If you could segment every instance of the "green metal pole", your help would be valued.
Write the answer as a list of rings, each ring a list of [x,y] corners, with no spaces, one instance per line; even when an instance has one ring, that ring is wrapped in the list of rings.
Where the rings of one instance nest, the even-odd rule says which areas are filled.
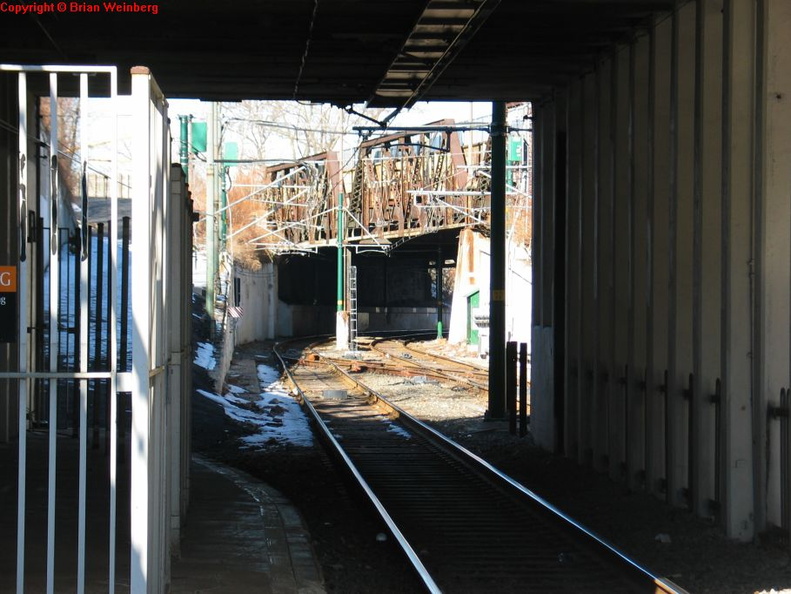
[[[339,193],[337,216],[337,281],[336,285],[337,291],[337,311],[340,312],[344,310],[344,298],[345,294],[344,277],[344,256],[343,237],[344,233],[343,200],[343,193]]]
[[[490,321],[489,344],[489,374],[488,419],[504,419],[506,413],[505,404],[506,368],[505,345],[505,291],[506,269],[505,216],[506,141],[507,137],[506,122],[506,107],[504,101],[493,102],[491,133],[492,156],[491,161],[491,197],[490,222],[491,226],[490,243]]]
[[[222,177],[220,181],[221,187],[220,199],[221,205],[220,234],[220,245],[222,250],[226,249],[227,227],[227,192],[226,179],[229,167],[221,167],[221,173]]]
[[[214,337],[215,285],[215,278],[217,271],[217,247],[216,242],[217,234],[215,217],[216,207],[216,194],[215,131],[217,108],[217,104],[212,101],[207,131],[207,170],[206,193],[206,258],[207,262],[206,285],[206,297],[205,310],[211,321],[211,336]]]
[[[185,115],[179,115],[180,123],[180,134],[181,138],[180,149],[180,161],[184,174],[186,183],[188,183],[189,171],[188,155],[189,153],[189,142],[188,138],[189,126],[189,116]]]

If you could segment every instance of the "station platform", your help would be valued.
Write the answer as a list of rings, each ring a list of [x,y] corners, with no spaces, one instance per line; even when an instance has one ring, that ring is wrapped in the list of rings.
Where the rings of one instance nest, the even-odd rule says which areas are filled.
[[[190,501],[178,553],[172,558],[170,593],[206,593],[317,594],[325,592],[320,568],[311,545],[311,539],[298,512],[282,494],[247,474],[195,455],[192,460],[190,482]],[[77,592],[77,440],[58,433],[57,494],[55,541],[54,592]],[[47,569],[47,436],[41,432],[28,433],[27,496],[25,592],[45,592]],[[108,593],[108,490],[105,448],[88,449],[85,592],[89,594]],[[17,506],[17,443],[0,444],[0,518],[0,594],[16,592]],[[128,515],[123,512],[129,509],[128,474],[119,466],[118,510],[115,593],[129,593],[129,534]]]
[[[181,545],[181,557],[172,564],[171,593],[229,592],[318,594],[324,592],[319,565],[314,555],[310,538],[297,511],[285,497],[267,485],[240,471],[194,456],[191,475],[192,498]]]

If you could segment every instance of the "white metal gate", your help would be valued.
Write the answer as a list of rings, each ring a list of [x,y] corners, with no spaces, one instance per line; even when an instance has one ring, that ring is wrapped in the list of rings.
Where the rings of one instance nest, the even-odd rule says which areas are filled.
[[[181,521],[187,504],[189,447],[190,269],[189,253],[191,210],[179,170],[171,180],[167,104],[149,71],[143,67],[132,70],[132,97],[118,97],[118,74],[114,67],[40,66],[0,65],[0,73],[18,78],[18,192],[16,210],[20,230],[19,253],[10,255],[16,261],[19,313],[16,369],[0,370],[0,378],[18,381],[18,423],[16,557],[15,592],[46,590],[162,592],[168,588],[171,552],[177,549]],[[109,201],[107,331],[91,337],[90,311],[96,311],[93,329],[100,325],[102,306],[98,297],[91,305],[92,265],[88,177],[92,163],[102,161]],[[122,295],[119,290],[119,232],[125,223],[119,213],[119,122],[131,124],[131,290]],[[79,121],[69,153],[71,171],[80,170],[78,222],[68,238],[62,236],[70,200],[63,200],[63,146],[59,146],[60,100],[66,94],[79,97]],[[89,142],[90,109],[100,110],[111,128],[111,149],[101,152]],[[131,363],[119,360],[119,302],[130,301]],[[80,298],[64,302],[64,242],[74,250],[74,283],[67,264],[69,285]],[[98,426],[105,424],[106,474],[96,470]],[[46,530],[37,531],[37,492],[46,493]],[[50,115],[45,161],[41,160],[43,133],[38,111],[47,111]],[[50,227],[46,239],[32,248],[42,229],[30,229],[37,220]],[[33,459],[38,449],[46,452],[46,476],[39,479],[41,465]],[[70,393],[75,413],[68,418],[74,437],[63,434],[63,420],[71,411]],[[95,356],[91,369],[89,347],[102,355],[100,369]],[[89,443],[89,410],[97,433]],[[64,359],[61,340],[75,346]],[[44,572],[39,565],[39,548],[45,551]],[[110,98],[102,107],[91,99],[101,96]],[[28,331],[46,323],[47,334]],[[38,303],[48,292],[48,308]],[[39,402],[46,402],[47,412],[39,411]],[[45,362],[38,353],[49,352]],[[131,403],[131,419],[125,402]]]

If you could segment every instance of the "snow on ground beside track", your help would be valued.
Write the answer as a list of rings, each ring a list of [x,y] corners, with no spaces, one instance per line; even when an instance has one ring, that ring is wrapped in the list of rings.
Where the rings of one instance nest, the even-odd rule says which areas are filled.
[[[214,348],[212,344],[208,343],[200,343],[199,341],[195,352],[194,363],[199,366],[208,370],[213,370],[216,365],[216,360],[214,356]]]
[[[232,419],[255,427],[255,433],[242,437],[241,441],[250,448],[261,449],[271,446],[288,445],[307,447],[313,445],[313,437],[307,418],[294,398],[290,396],[280,380],[278,370],[264,365],[259,365],[257,370],[262,392],[256,395],[250,394],[237,386],[229,386],[229,393],[223,396],[202,390],[197,390],[200,394],[222,406],[226,414]]]

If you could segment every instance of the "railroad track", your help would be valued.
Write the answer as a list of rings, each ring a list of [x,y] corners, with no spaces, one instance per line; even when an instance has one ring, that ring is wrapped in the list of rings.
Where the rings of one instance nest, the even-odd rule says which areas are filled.
[[[429,592],[571,592],[682,592],[669,582],[656,578],[545,502],[480,459],[390,403],[326,360],[324,365],[296,363],[288,368],[281,359],[290,379],[314,419],[320,434],[372,503]]]
[[[382,356],[398,362],[397,365],[415,368],[427,375],[441,378],[466,385],[482,392],[488,392],[488,370],[460,361],[434,354],[412,346],[412,343],[400,338],[380,338],[371,342],[371,349],[377,352]]]

